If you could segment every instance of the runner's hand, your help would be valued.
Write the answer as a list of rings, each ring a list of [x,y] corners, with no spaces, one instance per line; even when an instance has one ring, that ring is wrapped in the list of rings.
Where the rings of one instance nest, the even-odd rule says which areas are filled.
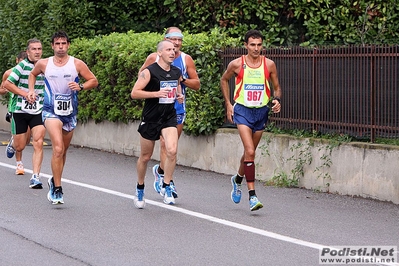
[[[184,102],[184,95],[182,94],[178,94],[177,97],[177,99],[180,104]]]

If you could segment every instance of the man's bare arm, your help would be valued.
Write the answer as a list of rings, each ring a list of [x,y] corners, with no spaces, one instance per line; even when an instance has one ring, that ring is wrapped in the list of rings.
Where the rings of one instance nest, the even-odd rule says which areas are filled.
[[[273,87],[273,94],[276,99],[273,99],[272,102],[273,106],[272,107],[273,112],[276,113],[280,112],[281,108],[281,105],[279,100],[277,100],[277,99],[281,99],[282,93],[279,82],[278,77],[277,69],[275,64],[272,60],[268,59],[267,60],[267,65],[270,75],[270,79],[272,83]]]
[[[233,107],[230,101],[230,96],[229,81],[233,75],[237,74],[239,70],[240,66],[241,59],[237,58],[229,63],[226,70],[222,76],[220,82],[221,89],[225,102],[226,114],[226,118],[230,121],[228,122],[233,123],[233,118],[232,120],[233,114]]]
[[[2,81],[0,85],[0,95],[3,95],[7,93],[8,91],[4,86],[5,83],[9,75],[11,74],[12,70],[13,69],[8,69],[10,70],[5,71],[2,77]]]
[[[186,55],[185,59],[186,63],[187,74],[188,76],[184,82],[184,86],[185,85],[189,88],[195,90],[199,90],[200,86],[200,80],[197,73],[195,63],[191,56],[187,55]]]
[[[75,63],[77,70],[79,74],[85,81],[83,84],[83,86],[85,90],[89,90],[97,87],[98,85],[98,81],[96,77],[89,68],[86,63],[85,64],[82,60],[78,59],[75,58]]]

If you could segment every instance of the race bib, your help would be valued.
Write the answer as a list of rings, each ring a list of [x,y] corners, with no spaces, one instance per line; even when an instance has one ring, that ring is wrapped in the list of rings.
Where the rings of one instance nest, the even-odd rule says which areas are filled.
[[[176,94],[178,83],[176,80],[171,80],[173,81],[161,81],[160,84],[160,90],[168,90],[168,93],[166,98],[159,98],[159,103],[162,104],[169,104],[174,103],[176,96]]]
[[[35,102],[31,103],[29,102],[24,98],[22,98],[22,105],[21,110],[22,110],[27,113],[33,113],[31,114],[37,113],[38,108],[39,104],[39,97],[36,97],[36,98]]]
[[[256,106],[258,106],[262,104],[264,98],[264,94],[265,90],[264,89],[264,84],[245,84],[244,87],[244,100],[245,106],[251,107]]]
[[[70,94],[56,94],[54,100],[54,112],[56,115],[65,116],[70,115],[73,111],[72,99],[72,95]]]

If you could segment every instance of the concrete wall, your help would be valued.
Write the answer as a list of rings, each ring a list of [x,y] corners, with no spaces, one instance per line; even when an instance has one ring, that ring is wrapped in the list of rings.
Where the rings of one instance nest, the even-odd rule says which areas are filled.
[[[330,148],[331,144],[319,140],[305,139],[298,139],[285,135],[276,135],[265,133],[258,147],[256,161],[257,180],[268,180],[278,173],[283,172],[289,175],[298,163],[303,166],[304,176],[300,178],[300,187],[345,195],[367,197],[399,204],[399,147],[361,143],[352,143]],[[215,135],[195,137],[183,134],[179,142],[178,157],[178,164],[231,175],[236,173],[239,161],[243,150],[237,129],[219,129]],[[139,135],[137,131],[138,123],[125,124],[106,122],[99,123],[89,122],[85,124],[78,124],[71,144],[135,156],[139,156],[140,151],[139,140]],[[0,129],[9,131],[9,123],[5,122],[4,118],[6,110],[2,105],[0,109]],[[152,159],[159,160],[159,143],[157,142]],[[303,159],[307,163],[300,163]]]

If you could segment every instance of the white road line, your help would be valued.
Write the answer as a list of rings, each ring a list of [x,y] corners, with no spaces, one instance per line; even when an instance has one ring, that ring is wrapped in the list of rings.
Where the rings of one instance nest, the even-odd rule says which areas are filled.
[[[327,246],[294,238],[249,226],[218,218],[197,212],[192,211],[179,207],[171,205],[167,205],[163,203],[151,200],[146,199],[146,204],[148,204],[178,212],[195,217],[213,222],[245,231],[256,234],[298,245],[320,250],[324,248],[328,248],[335,249],[334,247]],[[130,199],[134,199],[134,196],[120,192],[96,186],[63,178],[62,181],[63,182],[71,184],[78,186],[87,188],[109,194]],[[7,164],[0,162],[0,166],[2,166],[13,169],[17,168],[13,165]],[[51,175],[41,173],[40,176],[42,177],[51,178]],[[379,264],[382,265],[399,266],[399,263],[393,264]],[[32,170],[25,168],[25,172],[32,173]]]

